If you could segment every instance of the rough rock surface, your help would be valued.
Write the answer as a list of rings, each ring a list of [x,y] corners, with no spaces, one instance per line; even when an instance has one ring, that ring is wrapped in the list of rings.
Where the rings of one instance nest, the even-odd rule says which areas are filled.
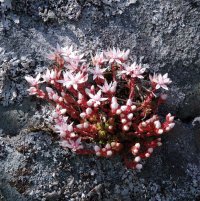
[[[191,201],[200,200],[200,135],[199,122],[200,108],[199,104],[200,96],[200,54],[199,48],[200,36],[199,30],[200,4],[198,0],[170,0],[166,1],[156,0],[49,0],[42,1],[38,0],[0,0],[1,15],[0,36],[0,133],[0,200],[7,201],[36,200],[68,200],[72,201],[79,200],[132,200]],[[161,112],[172,111],[177,117],[177,126],[164,140],[164,144],[146,163],[142,172],[127,170],[119,158],[109,160],[92,157],[75,156],[60,147],[55,136],[39,127],[45,114],[40,102],[26,97],[27,84],[24,79],[24,75],[37,73],[45,70],[48,65],[46,54],[55,47],[57,42],[62,45],[74,45],[89,55],[93,50],[116,46],[123,48],[130,48],[132,59],[146,63],[155,71],[168,72],[173,81],[167,105]]]

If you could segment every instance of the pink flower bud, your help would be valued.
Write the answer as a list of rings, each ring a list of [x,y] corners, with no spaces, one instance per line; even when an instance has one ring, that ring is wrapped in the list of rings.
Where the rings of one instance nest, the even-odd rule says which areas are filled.
[[[113,147],[116,146],[116,142],[111,142],[111,146]]]
[[[157,129],[161,128],[161,124],[159,120],[158,120],[154,122],[154,124]]]
[[[129,115],[127,116],[130,121],[133,117],[133,113],[129,113],[131,114],[127,114]]]
[[[61,97],[60,96],[58,100],[60,101],[58,102],[63,102],[63,98]]]
[[[128,121],[125,119],[123,119],[120,121],[124,124]]]
[[[143,166],[141,165],[143,164],[137,164],[136,167],[136,169],[141,170]]]
[[[122,107],[121,105],[121,110],[124,111],[125,111],[127,110],[127,106],[123,105]]]
[[[121,110],[119,108],[116,112],[116,114],[119,114],[117,115],[121,114]]]
[[[74,133],[70,133],[70,137],[74,138],[75,136],[76,138],[76,134]]]
[[[106,144],[105,148],[108,149],[110,149],[111,148],[110,144]]]
[[[131,108],[132,111],[136,110],[136,106],[134,105],[132,105]]]
[[[111,156],[113,154],[111,150],[107,151],[107,156]]]
[[[147,157],[150,157],[150,155],[151,154],[147,153],[146,152],[145,157],[149,158]]]
[[[84,119],[86,116],[86,114],[85,113],[81,113],[80,116],[80,117]]]
[[[138,157],[135,157],[134,161],[138,163],[139,162],[141,161],[141,157],[137,156]]]
[[[108,128],[110,130],[114,129],[112,128],[114,127],[110,125]]]
[[[100,149],[100,147],[96,145],[94,147],[95,152],[98,152]]]
[[[154,152],[153,151],[153,148],[148,148],[147,152],[148,151],[150,153]]]
[[[89,127],[89,123],[88,122],[84,122],[83,126],[84,128],[88,128]]]
[[[87,108],[86,110],[86,114],[89,115],[92,113],[92,109],[91,108]]]
[[[146,122],[142,122],[141,124],[144,128],[145,126],[146,128],[147,124]]]
[[[136,143],[134,146],[139,149],[140,147],[140,143]]]
[[[129,128],[126,124],[124,127],[123,125],[123,130],[126,131],[130,130],[129,129]]]

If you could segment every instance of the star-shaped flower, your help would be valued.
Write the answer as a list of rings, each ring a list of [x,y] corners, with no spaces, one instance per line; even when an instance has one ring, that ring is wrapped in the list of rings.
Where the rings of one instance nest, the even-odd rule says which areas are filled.
[[[150,75],[149,77],[151,82],[156,85],[155,88],[157,89],[162,88],[166,90],[168,90],[168,89],[167,85],[171,83],[172,82],[170,78],[168,78],[168,73],[164,74],[163,76],[160,74],[156,75],[158,74],[154,74],[153,76]]]
[[[89,70],[93,75],[93,80],[95,80],[97,78],[104,79],[103,73],[108,69],[106,68],[102,68],[102,69],[98,66],[96,66],[95,69],[89,69]]]
[[[88,74],[84,75],[80,72],[76,73],[67,72],[67,71],[63,73],[63,78],[65,79],[61,80],[59,80],[56,82],[63,83],[63,86],[66,86],[66,88],[70,88],[71,86],[76,90],[78,89],[78,85],[83,83],[87,81],[88,79]]]
[[[101,104],[101,101],[104,101],[108,99],[106,98],[102,98],[101,95],[102,91],[100,90],[96,93],[98,94],[92,94],[89,89],[87,89],[85,90],[88,95],[90,98],[90,99],[87,103],[90,107],[90,105],[94,105],[96,107]]]
[[[38,81],[40,80],[41,76],[40,72],[36,77],[37,78],[32,78],[34,77],[27,75],[29,76],[25,76],[26,81],[33,87],[36,86],[42,82]]]
[[[125,50],[122,51],[118,48],[115,49],[114,47],[113,49],[111,49],[108,51],[104,52],[104,53],[106,57],[109,61],[109,63],[111,63],[115,62],[121,64],[127,60],[128,60],[128,56],[130,52],[130,50],[129,49],[125,51]]]
[[[98,66],[103,64],[103,63],[107,61],[104,56],[103,52],[99,53],[98,53],[93,57],[92,58],[92,62],[94,66],[97,66],[98,64]]]
[[[116,81],[112,82],[111,81],[109,85],[107,81],[105,78],[104,85],[103,86],[99,86],[98,84],[98,87],[103,91],[101,92],[108,93],[109,92],[114,93],[116,91],[117,83]]]
[[[65,147],[63,148],[68,148],[72,150],[74,152],[78,150],[83,149],[83,145],[81,145],[81,138],[80,137],[76,139],[78,140],[71,140],[73,139],[65,140],[61,141],[61,146]]]
[[[134,78],[136,77],[141,79],[143,78],[145,78],[141,75],[145,72],[146,68],[142,68],[142,67],[141,65],[137,65],[135,61],[131,66],[128,66],[128,65],[123,68],[125,69],[118,73],[120,74],[124,74],[129,75]]]

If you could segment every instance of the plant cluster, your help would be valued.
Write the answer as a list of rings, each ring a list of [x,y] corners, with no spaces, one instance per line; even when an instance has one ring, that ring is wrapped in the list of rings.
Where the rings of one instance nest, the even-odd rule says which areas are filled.
[[[50,117],[55,132],[59,133],[62,147],[70,149],[79,154],[96,154],[97,156],[110,157],[119,154],[124,158],[125,163],[128,168],[142,169],[142,159],[149,158],[155,148],[162,145],[161,140],[161,136],[171,130],[175,126],[174,118],[170,113],[166,115],[166,119],[161,119],[157,113],[158,106],[165,101],[167,95],[160,93],[160,89],[168,90],[168,86],[171,82],[167,74],[163,75],[159,74],[148,75],[146,66],[139,65],[135,62],[131,64],[128,58],[130,50],[125,51],[115,48],[100,52],[91,57],[91,62],[87,64],[83,54],[78,51],[74,51],[72,47],[62,48],[58,45],[56,51],[48,55],[48,58],[53,61],[52,67],[42,74],[38,74],[35,78],[27,75],[25,78],[31,86],[28,90],[30,95],[35,95],[50,102],[54,107]]]

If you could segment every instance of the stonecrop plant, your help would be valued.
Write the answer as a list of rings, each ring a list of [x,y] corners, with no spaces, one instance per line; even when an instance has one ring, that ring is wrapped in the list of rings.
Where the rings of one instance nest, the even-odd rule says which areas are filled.
[[[149,75],[146,67],[136,63],[131,63],[128,58],[130,51],[122,51],[118,48],[110,49],[106,51],[100,52],[91,57],[91,61],[87,63],[83,55],[78,51],[74,51],[72,46],[63,48],[58,45],[54,53],[49,54],[48,58],[53,61],[51,67],[42,74],[38,74],[35,78],[27,75],[25,78],[31,86],[28,90],[30,95],[34,95],[51,103],[54,108],[49,118],[52,124],[53,130],[59,134],[61,146],[66,149],[70,149],[78,154],[93,154],[102,157],[110,157],[119,154],[123,157],[125,164],[128,168],[142,169],[142,160],[150,157],[155,148],[162,145],[161,136],[171,130],[175,126],[174,118],[170,113],[166,115],[165,119],[158,116],[157,112],[159,105],[165,101],[166,95],[162,93],[162,90],[168,90],[168,86],[171,82],[167,74],[162,75],[158,74]]]

